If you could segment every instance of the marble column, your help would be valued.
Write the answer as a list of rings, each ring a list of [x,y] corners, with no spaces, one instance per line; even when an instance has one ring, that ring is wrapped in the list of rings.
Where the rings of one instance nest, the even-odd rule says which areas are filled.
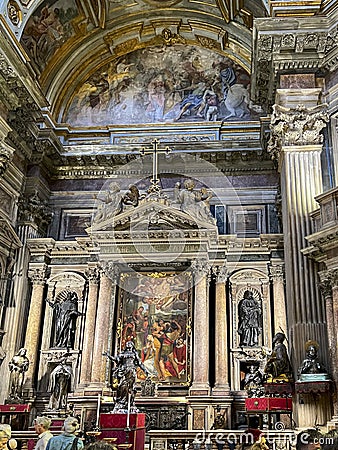
[[[224,266],[216,267],[216,288],[215,321],[215,386],[213,390],[213,394],[223,396],[229,394],[230,389],[229,385],[228,372],[228,325],[226,294],[226,290],[227,270]]]
[[[274,314],[274,334],[281,331],[285,333],[287,332],[287,318],[285,301],[284,278],[284,264],[274,264],[270,266],[270,278],[272,281],[273,294]]]
[[[88,269],[86,273],[88,281],[88,298],[85,322],[84,337],[82,353],[82,357],[80,381],[80,387],[90,384],[92,368],[94,364],[93,357],[94,340],[95,330],[96,315],[98,296],[99,272],[98,267],[93,267]]]
[[[105,357],[101,354],[108,349],[109,327],[110,312],[115,299],[112,298],[114,273],[114,269],[112,265],[108,263],[101,271],[99,292],[96,317],[96,321],[93,350],[93,361],[91,375],[91,386],[96,386],[101,389],[105,386],[106,378],[106,367],[107,363]]]
[[[191,268],[193,273],[195,288],[193,335],[193,347],[192,351],[193,365],[193,370],[192,385],[190,389],[190,395],[208,395],[210,391],[209,378],[209,294],[210,268],[206,260],[199,260],[192,263]]]
[[[307,89],[278,89],[271,122],[271,136],[268,148],[273,158],[278,159],[281,182],[282,206],[284,241],[286,268],[286,303],[288,312],[289,340],[293,357],[293,365],[295,369],[299,366],[304,356],[304,348],[303,343],[309,339],[314,339],[320,342],[325,354],[327,348],[325,318],[325,309],[320,301],[317,283],[317,271],[314,262],[303,255],[302,251],[307,245],[305,237],[313,232],[310,213],[318,207],[314,199],[322,190],[321,154],[323,137],[320,133],[325,126],[328,119],[325,110],[325,105],[318,104],[320,100],[321,88],[309,88]],[[323,355],[326,362],[328,355]]]
[[[26,379],[24,388],[29,390],[32,394],[34,387],[34,378],[39,356],[38,347],[40,335],[44,297],[44,292],[46,277],[46,266],[44,265],[39,267],[31,267],[29,271],[28,275],[31,280],[33,285],[31,295],[29,313],[28,317],[25,341],[24,347],[27,349],[27,356],[29,360],[29,368],[26,374]]]

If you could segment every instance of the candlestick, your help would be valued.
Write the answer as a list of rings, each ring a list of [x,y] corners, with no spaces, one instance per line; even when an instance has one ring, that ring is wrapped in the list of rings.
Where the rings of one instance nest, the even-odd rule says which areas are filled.
[[[130,409],[131,395],[132,394],[128,393],[128,402],[127,417],[127,428],[129,428],[130,422]]]
[[[97,410],[96,422],[96,426],[97,428],[99,427],[99,423],[100,409],[100,402],[101,394],[98,394]]]

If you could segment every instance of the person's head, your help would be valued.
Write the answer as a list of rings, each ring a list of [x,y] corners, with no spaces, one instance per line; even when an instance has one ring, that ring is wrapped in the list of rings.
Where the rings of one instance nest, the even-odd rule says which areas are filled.
[[[34,421],[34,427],[37,434],[40,434],[48,430],[49,430],[51,423],[51,419],[45,416],[38,416]]]
[[[0,450],[5,449],[6,449],[7,445],[7,443],[11,437],[11,426],[8,424],[0,424]]]
[[[19,356],[26,356],[27,350],[25,348],[21,348],[18,353]]]
[[[116,447],[106,442],[98,440],[98,441],[88,444],[85,448],[85,450],[114,450]]]
[[[321,446],[321,450],[333,450],[338,449],[338,430],[336,429],[332,429],[334,430],[331,430],[323,436],[324,445],[323,443]]]
[[[322,436],[320,432],[316,429],[305,429],[307,430],[303,430],[297,435],[296,450],[315,450],[320,448],[320,446],[319,441]]]
[[[64,422],[63,428],[64,428],[65,433],[70,434],[75,434],[75,433],[79,428],[79,424],[78,420],[74,417],[67,417]]]

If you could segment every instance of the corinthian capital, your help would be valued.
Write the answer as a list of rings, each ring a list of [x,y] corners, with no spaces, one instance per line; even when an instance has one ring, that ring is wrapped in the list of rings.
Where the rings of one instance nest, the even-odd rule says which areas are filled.
[[[209,274],[210,272],[210,266],[207,260],[202,259],[198,259],[198,260],[193,261],[191,265],[191,269],[194,276],[200,278]]]
[[[43,266],[35,267],[30,267],[28,272],[28,276],[34,285],[44,285],[46,280],[46,271],[47,267],[48,266],[44,265]]]
[[[214,273],[216,277],[216,283],[221,283],[225,284],[227,280],[228,271],[226,267],[224,266],[216,266],[213,270]]]
[[[322,143],[323,139],[322,131],[329,119],[326,109],[327,105],[323,104],[317,105],[313,107],[306,107],[301,104],[294,108],[290,108],[276,104],[273,107],[273,113],[271,117],[271,136],[268,145],[268,150],[274,159],[283,146],[314,145]]]
[[[102,264],[101,269],[102,273],[107,277],[111,279],[113,283],[117,283],[118,278],[120,271],[118,265],[114,262],[109,261]]]
[[[86,270],[85,274],[90,284],[98,284],[99,282],[100,276],[100,272],[98,268],[98,267],[94,266],[96,267],[91,267]]]
[[[284,281],[284,265],[282,264],[278,264],[280,265],[274,265],[270,266],[269,270],[270,272],[270,277],[272,281]]]

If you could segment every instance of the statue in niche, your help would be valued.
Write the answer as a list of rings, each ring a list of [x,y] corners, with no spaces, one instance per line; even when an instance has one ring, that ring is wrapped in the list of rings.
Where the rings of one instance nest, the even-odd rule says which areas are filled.
[[[264,375],[257,365],[252,364],[248,368],[248,372],[247,372],[243,381],[243,387],[247,392],[249,397],[257,397],[264,396],[264,385],[263,383],[264,379]]]
[[[267,382],[289,382],[293,380],[293,376],[291,364],[288,356],[286,347],[284,343],[285,338],[285,334],[278,332],[274,337],[272,343],[273,347],[271,355],[268,359],[264,370],[267,377]]]
[[[176,182],[174,193],[175,199],[180,205],[180,209],[184,212],[197,219],[214,224],[215,224],[215,220],[212,215],[210,211],[209,201],[212,196],[204,186],[199,192],[194,191],[195,186],[195,182],[191,179],[187,179],[184,183],[184,189],[180,190],[178,185]]]
[[[64,356],[56,367],[52,371],[50,375],[49,388],[51,395],[48,407],[49,410],[65,410],[67,406],[68,391],[70,391],[71,379],[73,374],[72,370],[72,366],[67,362],[67,356]]]
[[[22,396],[22,391],[25,375],[29,367],[29,361],[27,357],[27,351],[25,348],[21,348],[16,355],[14,355],[9,363],[10,376],[9,385],[9,397],[11,401],[20,401]]]
[[[75,291],[64,291],[58,295],[56,300],[54,303],[47,299],[46,300],[49,305],[54,309],[54,319],[55,329],[53,347],[62,348],[74,349],[77,317],[84,314],[78,311],[78,297]]]
[[[102,222],[108,219],[113,217],[122,212],[123,205],[122,204],[123,197],[120,191],[120,186],[115,182],[109,183],[109,188],[106,192],[103,198],[98,197],[98,199],[101,203],[98,208],[96,215],[94,217],[93,222],[96,223]]]
[[[138,411],[135,405],[135,397],[136,391],[135,384],[136,382],[137,368],[140,368],[148,377],[150,374],[140,359],[132,341],[127,341],[124,349],[121,353],[114,357],[109,354],[109,352],[104,352],[102,356],[106,356],[111,361],[115,363],[115,366],[112,371],[112,387],[116,389],[116,401],[114,406],[113,413],[137,413]]]
[[[262,329],[262,311],[260,303],[253,297],[253,293],[247,289],[244,293],[243,298],[238,305],[238,314],[239,318],[238,333],[240,336],[240,341],[239,345],[242,347],[247,346],[253,347],[258,345],[258,338],[261,333]]]
[[[319,345],[317,341],[310,340],[305,343],[306,356],[298,370],[298,375],[301,381],[309,380],[314,379],[328,379],[327,371],[323,365],[319,362],[318,353]]]

